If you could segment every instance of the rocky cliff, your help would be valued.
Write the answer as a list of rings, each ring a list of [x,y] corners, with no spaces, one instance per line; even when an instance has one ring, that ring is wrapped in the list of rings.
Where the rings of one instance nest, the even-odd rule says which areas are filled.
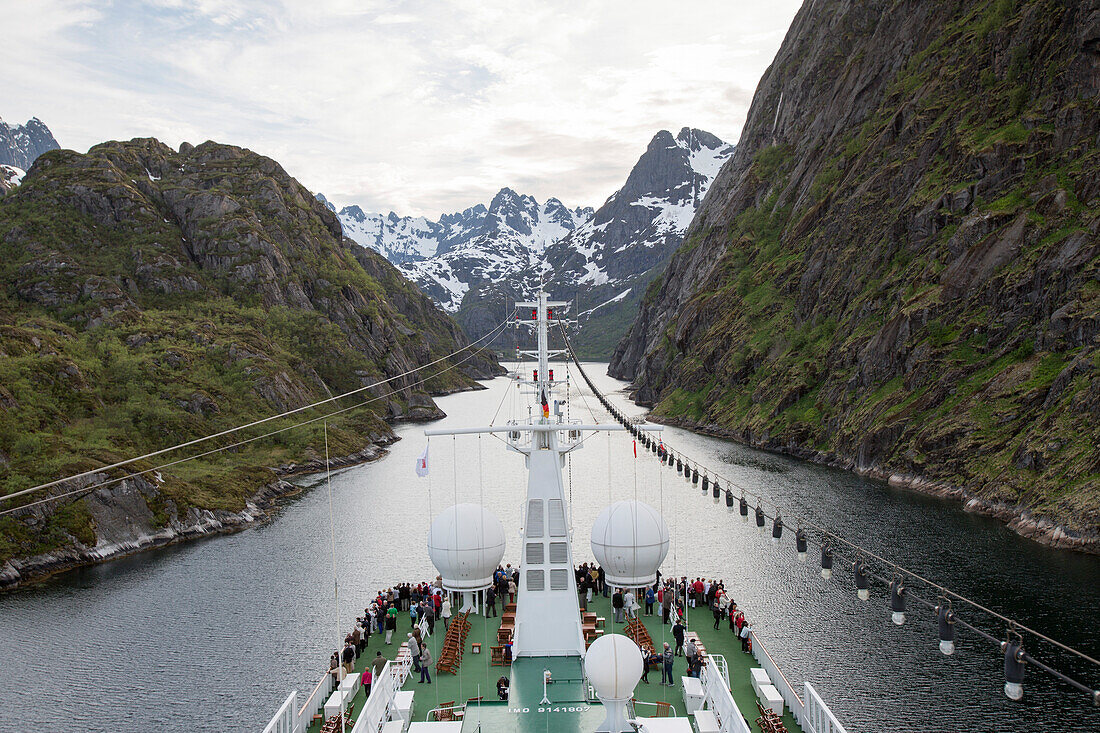
[[[153,139],[98,145],[84,155],[62,149],[39,156],[19,187],[0,201],[0,492],[5,493],[171,445],[375,383],[451,353],[467,343],[457,325],[382,258],[342,238],[338,219],[274,161],[240,148],[210,143],[173,150]],[[324,424],[317,422],[217,454],[133,478],[67,501],[34,506],[0,518],[0,584],[16,583],[27,574],[255,520],[280,490],[276,476],[324,455]],[[298,416],[298,420],[367,402],[328,420],[328,438],[333,456],[371,457],[393,436],[387,420],[439,416],[430,394],[469,388],[499,369],[492,357],[473,351],[430,368],[426,374],[447,370],[423,383],[421,374],[403,378]],[[289,419],[166,458],[173,459],[289,426]],[[89,486],[87,482],[57,487],[56,494]]]
[[[663,277],[653,283],[629,334],[617,347],[610,373],[633,380],[639,401],[654,405],[663,418],[966,498],[971,506],[1013,519],[1018,530],[1061,545],[1097,547],[1100,512],[1100,5],[1093,0],[874,0],[806,3],[758,87],[740,142],[715,182]]]

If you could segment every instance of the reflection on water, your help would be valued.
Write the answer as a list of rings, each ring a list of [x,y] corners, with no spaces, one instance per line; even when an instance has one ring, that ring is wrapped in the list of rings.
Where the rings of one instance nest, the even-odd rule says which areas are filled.
[[[333,600],[328,491],[324,483],[286,503],[278,520],[234,535],[158,550],[60,576],[40,586],[0,596],[0,730],[189,731],[259,730],[291,689],[305,689],[321,675],[339,632],[377,590],[400,580],[434,577],[423,543],[433,513],[459,500],[485,503],[504,521],[510,543],[505,559],[517,562],[520,507],[526,480],[522,459],[491,437],[434,438],[431,477],[418,480],[411,470],[424,445],[423,425],[402,425],[400,440],[385,460],[333,474],[332,492],[340,593],[339,617]],[[636,497],[662,509],[674,539],[664,572],[723,578],[791,680],[812,680],[851,731],[1100,730],[1100,714],[1077,693],[1029,669],[1023,704],[1003,697],[1002,661],[988,643],[960,631],[954,657],[939,654],[933,617],[913,603],[906,626],[894,627],[881,589],[866,603],[857,601],[848,569],[838,561],[833,581],[821,580],[813,556],[805,566],[795,562],[792,531],[777,549],[763,532],[644,454],[635,462],[626,434],[593,436],[570,460],[567,475],[578,562],[592,557],[586,543],[595,514],[610,501]],[[1095,656],[1100,655],[1100,558],[1060,553],[1021,539],[993,520],[961,512],[956,504],[837,471],[671,428],[665,442],[785,507],[788,526],[807,518]],[[448,417],[436,425],[479,425],[524,404],[505,379],[497,379],[489,390],[440,398]],[[1098,674],[1039,643],[1028,650],[1095,684]],[[640,413],[599,365],[588,372],[630,414]],[[572,417],[604,419],[591,396],[569,406]]]

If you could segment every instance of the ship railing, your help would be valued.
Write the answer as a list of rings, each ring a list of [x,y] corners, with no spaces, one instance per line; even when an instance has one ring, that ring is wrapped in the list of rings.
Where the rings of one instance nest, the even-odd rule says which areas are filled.
[[[463,717],[461,714],[457,715],[454,713],[464,711],[467,703],[462,703],[446,706],[442,706],[431,709],[425,716],[425,721],[432,721],[447,718],[453,719]],[[439,713],[443,713],[448,711],[450,716],[441,716],[437,717]]]
[[[370,695],[362,708],[350,733],[378,733],[384,723],[388,721],[393,710],[395,698],[407,679],[411,665],[411,657],[407,654],[402,654],[395,660],[386,663],[372,687]]]
[[[297,691],[292,691],[274,716],[263,730],[263,733],[298,733],[298,717],[296,709]]]
[[[647,706],[653,708],[655,712],[662,706],[655,702],[650,702],[635,700],[630,701],[629,718],[638,718],[637,711],[637,706]],[[680,717],[678,712],[674,704],[668,703],[669,717]],[[656,717],[654,716],[641,716],[644,717]]]
[[[806,700],[804,716],[800,723],[804,730],[810,733],[846,733],[844,726],[840,723],[809,681],[805,681],[804,686]]]
[[[755,631],[750,630],[752,653],[760,665],[767,673],[773,686],[777,688],[796,721],[804,727],[804,703],[802,698],[795,690],[791,683],[780,669]]]
[[[314,715],[323,708],[324,703],[336,686],[336,681],[332,673],[328,672],[321,679],[314,688],[298,712],[295,730],[298,733],[307,729]]]
[[[750,733],[750,729],[745,719],[741,713],[725,680],[718,665],[708,657],[700,675],[700,679],[707,705],[714,713],[718,721],[721,733]]]

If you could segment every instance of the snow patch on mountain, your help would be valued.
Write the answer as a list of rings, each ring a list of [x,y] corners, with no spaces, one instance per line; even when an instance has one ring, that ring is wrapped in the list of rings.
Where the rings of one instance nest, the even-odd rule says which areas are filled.
[[[396,265],[446,310],[456,312],[470,287],[487,282],[510,282],[517,276],[540,272],[542,265],[542,252],[592,217],[591,207],[570,209],[553,196],[541,204],[531,196],[519,194],[508,188],[502,188],[487,206],[479,204],[457,213],[444,215],[437,222],[421,217],[403,217],[391,212],[385,215],[364,212],[359,206],[346,206],[338,211],[322,194],[316,197],[338,214],[345,236],[363,246],[376,250]]]

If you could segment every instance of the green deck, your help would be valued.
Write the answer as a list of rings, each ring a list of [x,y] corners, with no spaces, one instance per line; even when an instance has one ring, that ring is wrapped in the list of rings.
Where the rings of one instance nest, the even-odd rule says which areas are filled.
[[[561,658],[517,659],[511,669],[490,665],[489,647],[495,645],[499,618],[470,615],[471,628],[459,675],[437,674],[433,664],[431,684],[419,684],[419,674],[411,673],[403,689],[415,691],[413,721],[423,721],[432,708],[458,703],[482,696],[485,702],[478,711],[470,708],[470,722],[480,718],[484,730],[519,730],[532,729],[560,731],[592,731],[603,718],[603,709],[597,704],[583,711],[583,688],[567,681],[581,676],[577,659]],[[759,715],[748,669],[759,666],[751,654],[742,653],[740,642],[724,623],[715,632],[711,611],[701,608],[688,608],[688,629],[697,633],[709,652],[723,655],[728,663],[732,695],[753,732],[760,731],[753,721]],[[640,681],[635,690],[635,699],[644,702],[671,702],[679,716],[685,716],[681,678],[686,669],[685,658],[676,656],[674,667],[675,687],[661,686],[659,670],[649,672],[649,684]],[[356,671],[360,673],[380,649],[386,658],[393,659],[410,629],[407,614],[402,613],[393,644],[386,647],[383,635],[373,634],[367,647],[356,663]],[[573,710],[554,710],[535,718],[537,711],[517,712],[536,705],[542,696],[542,672],[549,663],[555,683],[550,693],[551,702],[574,703],[563,706]],[[673,643],[670,627],[661,625],[659,615],[641,618],[659,648],[664,640]],[[597,596],[589,606],[589,611],[606,618],[607,634],[623,626],[615,625],[609,599]],[[497,702],[496,683],[502,674],[511,680],[511,705]],[[427,642],[436,659],[445,630],[437,623],[436,632]],[[802,731],[787,708],[783,718],[788,731],[798,733]],[[365,700],[361,690],[354,700],[353,719]],[[471,654],[470,644],[481,642],[482,654]],[[643,705],[637,708],[638,717],[646,717],[651,709]],[[316,733],[320,725],[314,724],[308,732]]]

